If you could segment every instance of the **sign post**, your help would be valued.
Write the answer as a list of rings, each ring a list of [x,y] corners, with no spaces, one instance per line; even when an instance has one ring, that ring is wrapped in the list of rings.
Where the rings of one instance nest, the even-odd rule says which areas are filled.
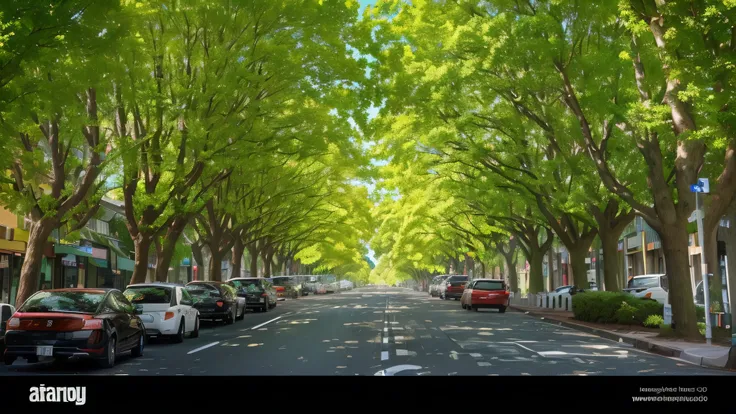
[[[704,244],[703,225],[703,208],[701,208],[699,193],[709,194],[709,179],[699,179],[697,184],[691,186],[691,192],[695,192],[696,202],[698,241],[701,251],[700,255],[701,261],[701,272],[703,279],[704,301],[705,310],[704,308],[706,330],[705,335],[707,344],[711,345],[712,331],[710,309],[709,281],[705,256]]]

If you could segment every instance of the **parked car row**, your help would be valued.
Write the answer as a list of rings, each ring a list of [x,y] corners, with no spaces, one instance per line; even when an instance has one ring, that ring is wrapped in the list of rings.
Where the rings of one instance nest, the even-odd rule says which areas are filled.
[[[168,338],[179,343],[188,337],[199,337],[200,321],[207,320],[228,324],[244,319],[247,308],[264,313],[277,306],[278,297],[277,288],[271,280],[262,278],[234,278],[226,282],[196,281],[185,284],[153,282],[129,285],[124,291],[110,288],[74,288],[43,290],[32,295],[17,310],[9,305],[0,305],[0,351],[5,365],[11,365],[20,357],[32,363],[42,358],[67,359],[94,359],[103,367],[113,367],[119,354],[130,352],[133,357],[141,356],[148,339],[154,337]]]

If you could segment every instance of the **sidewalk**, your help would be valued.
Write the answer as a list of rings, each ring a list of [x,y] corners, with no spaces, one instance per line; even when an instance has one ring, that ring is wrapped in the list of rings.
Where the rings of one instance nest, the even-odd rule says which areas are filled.
[[[630,344],[636,348],[666,356],[679,358],[700,366],[718,368],[726,368],[729,356],[730,347],[673,339],[658,338],[659,329],[636,326],[601,324],[573,320],[573,312],[532,307],[512,305],[511,309],[533,316],[539,317],[547,322],[590,333],[607,339]]]

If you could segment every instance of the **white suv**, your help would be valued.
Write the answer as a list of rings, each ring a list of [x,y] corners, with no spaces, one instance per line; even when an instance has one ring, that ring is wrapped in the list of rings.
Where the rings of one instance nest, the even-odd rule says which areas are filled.
[[[663,304],[668,304],[668,280],[666,274],[649,274],[636,276],[629,280],[627,288],[623,289],[626,292],[640,298],[655,300]]]

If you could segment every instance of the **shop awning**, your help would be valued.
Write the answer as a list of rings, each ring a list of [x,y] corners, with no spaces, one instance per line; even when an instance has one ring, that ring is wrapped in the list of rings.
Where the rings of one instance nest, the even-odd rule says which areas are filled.
[[[55,254],[67,254],[86,257],[93,257],[91,247],[85,247],[81,246],[71,245],[56,244],[54,248]]]
[[[113,241],[108,238],[85,227],[86,228],[81,229],[80,232],[81,237],[85,239],[104,246],[109,248],[110,250],[114,252],[120,257],[128,257],[128,255],[119,248]]]
[[[133,260],[122,257],[118,257],[117,260],[117,264],[118,270],[129,271],[133,271],[134,269],[134,262]]]
[[[14,252],[18,252],[23,253],[26,249],[26,243],[18,241],[14,241],[4,240],[0,239],[0,250],[4,250]]]
[[[89,258],[88,259],[89,263],[99,268],[108,268],[108,262],[109,261],[92,257],[91,257]]]

